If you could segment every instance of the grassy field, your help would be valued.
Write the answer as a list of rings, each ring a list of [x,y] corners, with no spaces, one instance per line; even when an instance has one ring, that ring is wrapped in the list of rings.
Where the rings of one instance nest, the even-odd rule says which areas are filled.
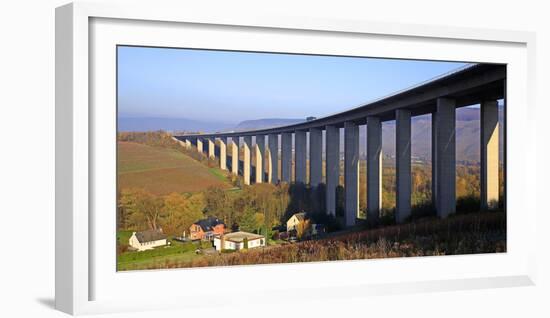
[[[143,188],[152,193],[161,195],[173,192],[192,192],[201,191],[210,186],[216,185],[225,188],[230,188],[231,184],[226,180],[224,172],[216,168],[210,168],[175,150],[167,148],[154,147],[139,143],[118,141],[118,178],[119,188]]]
[[[203,256],[195,254],[195,250],[200,247],[203,248],[211,248],[212,244],[209,242],[201,242],[197,243],[191,242],[182,243],[174,240],[168,239],[170,246],[160,247],[150,250],[138,252],[139,251],[127,251],[118,255],[117,256],[117,270],[122,271],[140,269],[145,269],[155,264],[163,263],[182,262],[192,261],[194,259]],[[128,240],[132,233],[132,231],[119,231],[117,234],[117,238],[121,244],[127,244]]]

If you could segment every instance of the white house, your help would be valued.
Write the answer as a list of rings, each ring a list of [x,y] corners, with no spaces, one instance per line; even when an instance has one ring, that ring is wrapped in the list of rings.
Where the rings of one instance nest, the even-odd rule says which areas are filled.
[[[222,249],[229,250],[239,250],[245,248],[247,244],[249,249],[265,246],[265,240],[264,236],[247,232],[238,231],[240,232],[229,233],[224,235],[218,236],[214,238],[214,246],[217,251],[221,251]]]
[[[156,247],[163,246],[167,245],[167,237],[162,232],[162,230],[149,230],[138,232],[133,232],[133,233],[129,240],[129,245],[139,251],[142,251],[152,249]]]
[[[296,213],[290,217],[286,224],[287,230],[287,232],[294,231],[292,230],[297,230],[297,227],[298,225],[306,220],[306,213],[304,212],[299,212],[301,213]]]

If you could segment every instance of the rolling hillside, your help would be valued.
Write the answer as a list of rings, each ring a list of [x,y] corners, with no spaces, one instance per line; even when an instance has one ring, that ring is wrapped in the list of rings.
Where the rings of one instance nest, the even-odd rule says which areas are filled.
[[[155,194],[163,195],[173,192],[192,192],[204,190],[207,186],[217,185],[228,188],[232,186],[226,180],[222,172],[215,168],[209,168],[205,165],[189,157],[182,153],[172,149],[154,147],[139,143],[118,141],[118,188],[132,188],[132,187],[143,188]]]

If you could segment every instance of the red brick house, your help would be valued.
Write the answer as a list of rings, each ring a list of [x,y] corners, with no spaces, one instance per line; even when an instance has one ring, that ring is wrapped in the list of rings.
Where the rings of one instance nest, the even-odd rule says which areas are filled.
[[[225,230],[225,225],[222,220],[212,217],[200,220],[191,225],[190,230],[190,240],[213,240],[215,236],[224,234]]]

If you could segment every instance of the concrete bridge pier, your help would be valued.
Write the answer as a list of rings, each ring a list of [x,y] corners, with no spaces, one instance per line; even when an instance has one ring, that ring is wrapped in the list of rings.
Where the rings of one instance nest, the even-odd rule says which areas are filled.
[[[411,171],[411,111],[407,109],[400,109],[396,111],[396,214],[395,218],[397,223],[403,223],[411,214],[411,190],[412,186]]]
[[[311,128],[309,132],[309,137],[310,145],[309,149],[310,171],[309,175],[311,187],[317,187],[322,181],[322,159],[323,161],[322,152],[322,130],[318,128]]]
[[[292,134],[286,132],[281,134],[281,181],[289,183],[291,182],[291,178],[292,156]]]
[[[223,137],[218,139],[219,143],[220,153],[220,159],[219,157],[220,163],[220,169],[225,170],[227,170],[227,165],[226,167],[227,161],[227,155],[226,142],[226,138]]]
[[[279,181],[278,162],[279,161],[278,156],[279,156],[278,151],[278,134],[268,134],[268,153],[269,161],[268,176],[269,182],[276,185]]]
[[[345,193],[345,210],[344,217],[346,226],[351,226],[355,225],[359,210],[359,197],[358,195],[359,187],[359,131],[358,126],[353,122],[349,121],[344,123],[344,171]]]
[[[196,140],[197,150],[199,153],[203,153],[203,140],[201,138],[197,138]]]
[[[456,100],[449,98],[437,98],[437,104],[436,127],[436,170],[436,208],[438,216],[445,218],[456,211],[456,145],[455,129],[456,109]]]
[[[256,135],[255,154],[255,164],[256,168],[255,175],[255,181],[256,183],[260,183],[264,182],[265,157],[265,135],[258,135],[257,137]]]
[[[378,224],[379,220],[382,203],[382,130],[380,118],[372,116],[368,116],[367,119],[367,196],[367,222],[374,225]]]
[[[238,171],[239,161],[238,157],[239,151],[238,146],[239,142],[239,138],[237,137],[231,137],[231,170],[234,175],[238,175]]]
[[[295,134],[295,179],[296,183],[301,183],[305,184],[307,181],[307,149],[306,131],[296,131]]]
[[[340,166],[340,137],[339,128],[334,126],[326,126],[326,141],[325,145],[326,161],[326,213],[335,216],[336,214],[336,192],[339,184]]]
[[[252,137],[250,136],[244,136],[243,139],[243,174],[244,184],[246,185],[250,185],[251,177],[251,155]]]
[[[190,140],[189,139],[185,139],[185,147],[188,149],[190,149],[192,145]]]
[[[215,158],[215,143],[213,138],[209,138],[207,139],[208,145],[208,157],[211,158]]]
[[[433,207],[436,208],[437,206],[437,159],[437,112],[434,112],[430,115],[432,116],[431,121],[431,160],[432,168],[431,166],[432,175],[431,180],[432,184],[431,185],[432,194],[431,198]]]
[[[498,208],[499,202],[499,126],[498,105],[497,101],[486,101],[481,104],[480,110],[481,114],[480,119],[480,154],[481,164],[480,179],[481,183],[480,187],[481,197],[481,209],[485,210],[488,209],[490,210]]]

